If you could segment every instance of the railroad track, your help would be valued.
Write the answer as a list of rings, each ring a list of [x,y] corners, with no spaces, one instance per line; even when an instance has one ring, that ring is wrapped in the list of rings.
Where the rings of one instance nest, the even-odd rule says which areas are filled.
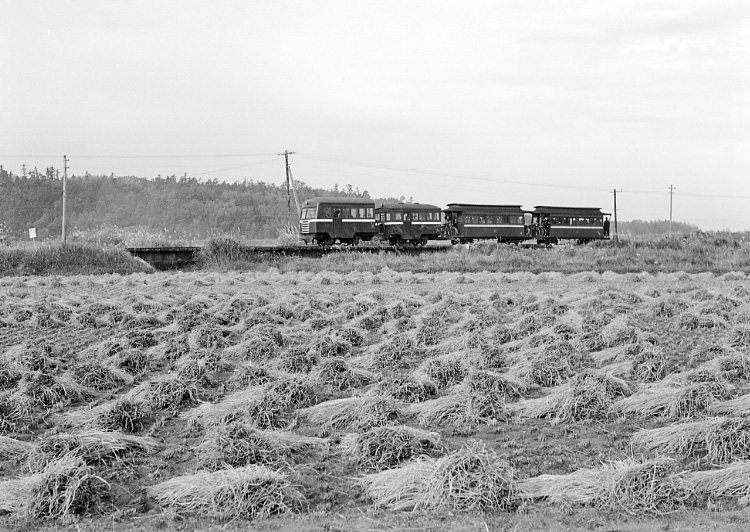
[[[433,253],[450,249],[450,246],[438,246],[428,245],[423,247],[405,246],[385,246],[363,245],[361,246],[331,246],[327,247],[305,246],[242,246],[240,250],[245,259],[253,261],[274,260],[282,260],[288,257],[302,257],[319,258],[334,253],[379,253],[384,252],[405,255],[417,255],[425,253]],[[186,246],[184,247],[136,247],[126,248],[128,252],[158,269],[178,269],[188,267],[196,263],[202,246]]]

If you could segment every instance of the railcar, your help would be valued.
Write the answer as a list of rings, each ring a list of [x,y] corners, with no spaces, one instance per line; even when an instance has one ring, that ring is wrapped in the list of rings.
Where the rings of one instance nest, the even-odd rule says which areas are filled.
[[[380,203],[375,209],[375,218],[378,231],[376,239],[381,239],[392,245],[398,245],[406,243],[423,246],[430,240],[440,238],[442,230],[441,211],[439,207],[430,204],[406,203]]]
[[[531,213],[531,223],[526,225],[526,232],[529,237],[534,238],[541,243],[555,243],[561,239],[576,240],[583,243],[591,241],[609,238],[609,213],[602,212],[600,208],[549,206],[536,206]]]
[[[444,219],[443,232],[445,238],[449,238],[452,243],[466,243],[484,239],[495,239],[499,242],[520,242],[528,238],[525,228],[524,219],[525,212],[520,205],[493,205],[450,203],[443,211]]]
[[[357,245],[362,241],[370,241],[378,232],[376,228],[374,214],[375,205],[373,200],[357,198],[327,197],[317,197],[305,201],[301,207],[300,218],[300,233],[306,244],[329,245],[337,243]]]

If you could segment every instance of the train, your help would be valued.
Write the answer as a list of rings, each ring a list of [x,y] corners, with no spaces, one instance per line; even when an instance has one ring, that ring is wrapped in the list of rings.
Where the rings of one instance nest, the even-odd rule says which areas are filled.
[[[571,240],[581,243],[609,239],[609,214],[599,208],[552,206],[537,206],[527,211],[519,205],[501,205],[450,203],[444,208],[429,204],[394,202],[376,202],[370,199],[337,197],[317,197],[305,201],[301,206],[299,223],[300,235],[307,245],[328,246],[338,244],[358,246],[363,242],[384,243],[394,246],[408,245],[425,246],[429,240],[449,240],[452,244],[467,243],[483,240],[495,240],[500,243],[518,243],[533,241],[538,244],[556,244],[563,240]]]

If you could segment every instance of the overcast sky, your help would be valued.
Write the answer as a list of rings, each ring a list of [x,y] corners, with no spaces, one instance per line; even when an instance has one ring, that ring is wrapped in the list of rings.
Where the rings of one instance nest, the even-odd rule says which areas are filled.
[[[669,218],[669,185],[675,185],[674,220],[698,222],[703,228],[750,229],[750,1],[695,1],[517,2],[363,1],[22,1],[0,0],[0,165],[19,174],[21,165],[62,167],[62,154],[70,156],[71,171],[150,177],[187,173],[205,179],[283,181],[285,165],[276,153],[291,149],[293,177],[316,187],[351,184],[376,196],[400,196],[438,205],[455,202],[600,206],[610,212],[616,187],[620,220]]]

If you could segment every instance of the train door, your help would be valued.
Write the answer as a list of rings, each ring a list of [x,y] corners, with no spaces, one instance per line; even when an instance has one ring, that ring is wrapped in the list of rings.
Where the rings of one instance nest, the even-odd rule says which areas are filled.
[[[405,210],[403,214],[403,229],[402,238],[405,240],[409,240],[413,238],[412,233],[412,222],[413,212],[410,210]]]
[[[333,214],[333,233],[330,237],[335,240],[343,237],[343,233],[342,211],[340,207],[334,207]]]

